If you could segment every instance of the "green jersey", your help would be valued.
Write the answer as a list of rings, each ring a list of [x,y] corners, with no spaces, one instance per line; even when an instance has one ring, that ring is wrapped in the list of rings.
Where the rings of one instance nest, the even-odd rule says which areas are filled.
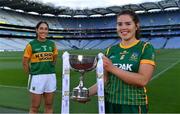
[[[30,69],[30,74],[34,75],[39,74],[48,74],[55,73],[55,67],[52,63],[54,58],[55,57],[53,56],[58,54],[58,51],[55,45],[55,43],[49,40],[47,40],[43,42],[41,42],[36,39],[32,40],[26,47],[24,53],[24,57],[26,57],[30,59],[30,64],[31,62]]]
[[[139,41],[136,42],[132,45],[128,47],[125,47],[120,44],[113,46],[107,50],[106,56],[112,61],[113,65],[114,65],[119,68],[130,72],[134,72],[137,73],[139,69],[140,64],[150,64],[155,65],[155,61],[154,63],[155,57],[155,51],[152,45],[148,43],[141,41],[137,40]],[[120,79],[116,76],[110,73],[109,74],[109,79],[106,86],[105,87],[105,97],[106,101],[117,104],[136,105],[143,105],[147,104],[147,96],[145,87],[136,87],[136,86],[125,83],[124,81]]]

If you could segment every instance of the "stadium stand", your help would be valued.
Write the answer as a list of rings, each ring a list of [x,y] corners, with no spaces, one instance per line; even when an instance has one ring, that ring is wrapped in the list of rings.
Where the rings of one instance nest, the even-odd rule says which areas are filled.
[[[122,9],[131,9],[137,11],[144,11],[144,13],[138,13],[141,23],[141,34],[140,38],[144,41],[151,42],[153,46],[157,49],[164,48],[180,48],[179,41],[180,43],[180,21],[178,16],[180,12],[180,10],[164,10],[167,8],[176,7],[180,6],[180,3],[176,0],[164,0],[157,2],[148,2],[140,4],[108,7],[106,9],[98,8],[100,9],[82,10],[59,9],[33,1],[29,2],[25,0],[17,0],[20,4],[16,5],[16,3],[11,0],[2,0],[0,6],[2,6],[0,9],[1,16],[0,17],[0,51],[22,51],[28,42],[28,41],[34,39],[36,34],[34,30],[34,27],[39,20],[44,20],[48,22],[50,26],[49,38],[56,42],[57,46],[59,50],[78,49],[104,49],[114,44],[117,44],[120,39],[117,35],[116,30],[116,15],[106,16],[106,14],[114,13],[116,14]],[[22,6],[24,5],[27,7],[21,8],[25,12],[19,12],[14,9],[20,8],[17,6]],[[43,16],[44,13],[50,13],[56,16]],[[99,17],[91,17],[91,15],[95,15],[97,13],[103,15]],[[39,9],[38,5],[39,6],[52,9],[51,10]],[[63,15],[69,15],[69,17],[61,17],[57,16],[61,13]],[[30,14],[26,12],[36,12],[40,13],[37,15]],[[86,15],[86,17],[81,17],[77,18],[76,15]],[[152,9],[160,9],[160,11],[151,12]],[[34,8],[30,8],[32,3],[31,2],[35,3]],[[9,9],[3,8],[5,6],[11,8]],[[8,5],[6,4],[8,1]]]
[[[158,38],[152,38],[150,41],[153,46],[157,49],[159,49],[164,48],[164,44],[165,44],[167,39],[162,37]]]
[[[165,44],[165,48],[171,48],[169,49],[176,48],[180,48],[180,38],[178,37],[172,37],[174,38],[169,38],[166,45]]]

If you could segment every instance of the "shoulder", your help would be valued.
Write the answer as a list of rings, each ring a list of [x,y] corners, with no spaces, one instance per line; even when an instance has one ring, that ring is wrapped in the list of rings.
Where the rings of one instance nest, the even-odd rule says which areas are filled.
[[[111,50],[119,48],[119,42],[118,44],[110,46],[109,48],[108,46],[108,49],[112,49]]]
[[[141,41],[141,46],[142,52],[143,54],[147,53],[145,54],[150,53],[148,54],[152,53],[155,53],[155,50],[153,46],[150,42],[147,42]]]
[[[140,41],[139,46],[140,44],[140,48],[141,46],[143,50],[147,48],[154,48],[152,44],[150,42]]]
[[[30,41],[29,44],[29,45],[33,45],[33,44],[37,43],[36,39],[34,39]]]
[[[26,45],[26,49],[29,48],[31,48],[34,43],[34,40],[29,41]]]
[[[112,51],[117,49],[118,47],[119,49],[119,44],[118,44],[111,46],[106,49],[106,53],[105,54],[107,55],[112,52]]]
[[[140,41],[140,45],[145,46],[152,46],[152,44],[150,42],[146,41]]]

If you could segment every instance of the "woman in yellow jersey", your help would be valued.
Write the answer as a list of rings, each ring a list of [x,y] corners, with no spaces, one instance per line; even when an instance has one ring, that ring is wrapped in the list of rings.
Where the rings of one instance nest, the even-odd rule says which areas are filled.
[[[106,53],[106,57],[103,57],[103,65],[105,70],[105,74],[104,78],[105,82],[105,109],[106,113],[147,113],[148,111],[147,105],[148,103],[147,99],[147,95],[145,87],[150,80],[153,74],[155,66],[155,52],[153,47],[150,43],[144,42],[139,40],[138,35],[140,26],[139,23],[139,19],[137,15],[132,11],[128,10],[124,10],[117,15],[117,32],[121,39],[120,43],[111,47],[107,49]],[[90,96],[96,94],[97,90],[97,85],[93,85],[90,89]]]
[[[47,36],[49,31],[49,27],[47,22],[41,21],[36,25],[36,35],[37,39],[35,39],[29,42],[26,47],[24,51],[23,62],[23,66],[25,71],[29,76],[28,84],[28,88],[31,94],[31,106],[29,112],[32,113],[38,113],[38,110],[40,106],[42,98],[44,101],[45,109],[45,113],[53,113],[53,101],[54,93],[56,89],[56,81],[55,66],[58,53],[58,50],[54,42],[51,41],[47,39]]]

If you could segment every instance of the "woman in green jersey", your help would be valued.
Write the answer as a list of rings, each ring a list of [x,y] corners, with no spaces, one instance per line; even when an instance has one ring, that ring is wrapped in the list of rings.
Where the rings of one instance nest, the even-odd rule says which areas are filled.
[[[31,102],[30,113],[37,113],[41,103],[41,100],[43,97],[44,101],[45,109],[45,113],[53,113],[53,109],[52,104],[53,106],[53,101],[54,93],[56,89],[56,82],[55,65],[58,53],[58,50],[54,42],[51,41],[47,39],[47,36],[49,31],[49,27],[47,22],[41,21],[36,25],[36,33],[37,39],[35,39],[29,42],[26,47],[24,52],[23,61],[23,66],[25,71],[29,76],[28,84],[28,88],[31,94]]]
[[[111,47],[107,49],[106,53],[106,57],[103,57],[103,65],[105,70],[105,74],[104,78],[105,82],[105,109],[106,113],[147,113],[148,110],[147,105],[148,103],[146,89],[145,87],[152,77],[155,66],[155,52],[153,46],[147,42],[140,41],[138,37],[139,29],[140,28],[138,16],[132,11],[128,10],[124,10],[117,15],[117,33],[121,39],[120,43]],[[97,90],[97,86],[95,85],[90,88],[90,96],[96,94]]]

